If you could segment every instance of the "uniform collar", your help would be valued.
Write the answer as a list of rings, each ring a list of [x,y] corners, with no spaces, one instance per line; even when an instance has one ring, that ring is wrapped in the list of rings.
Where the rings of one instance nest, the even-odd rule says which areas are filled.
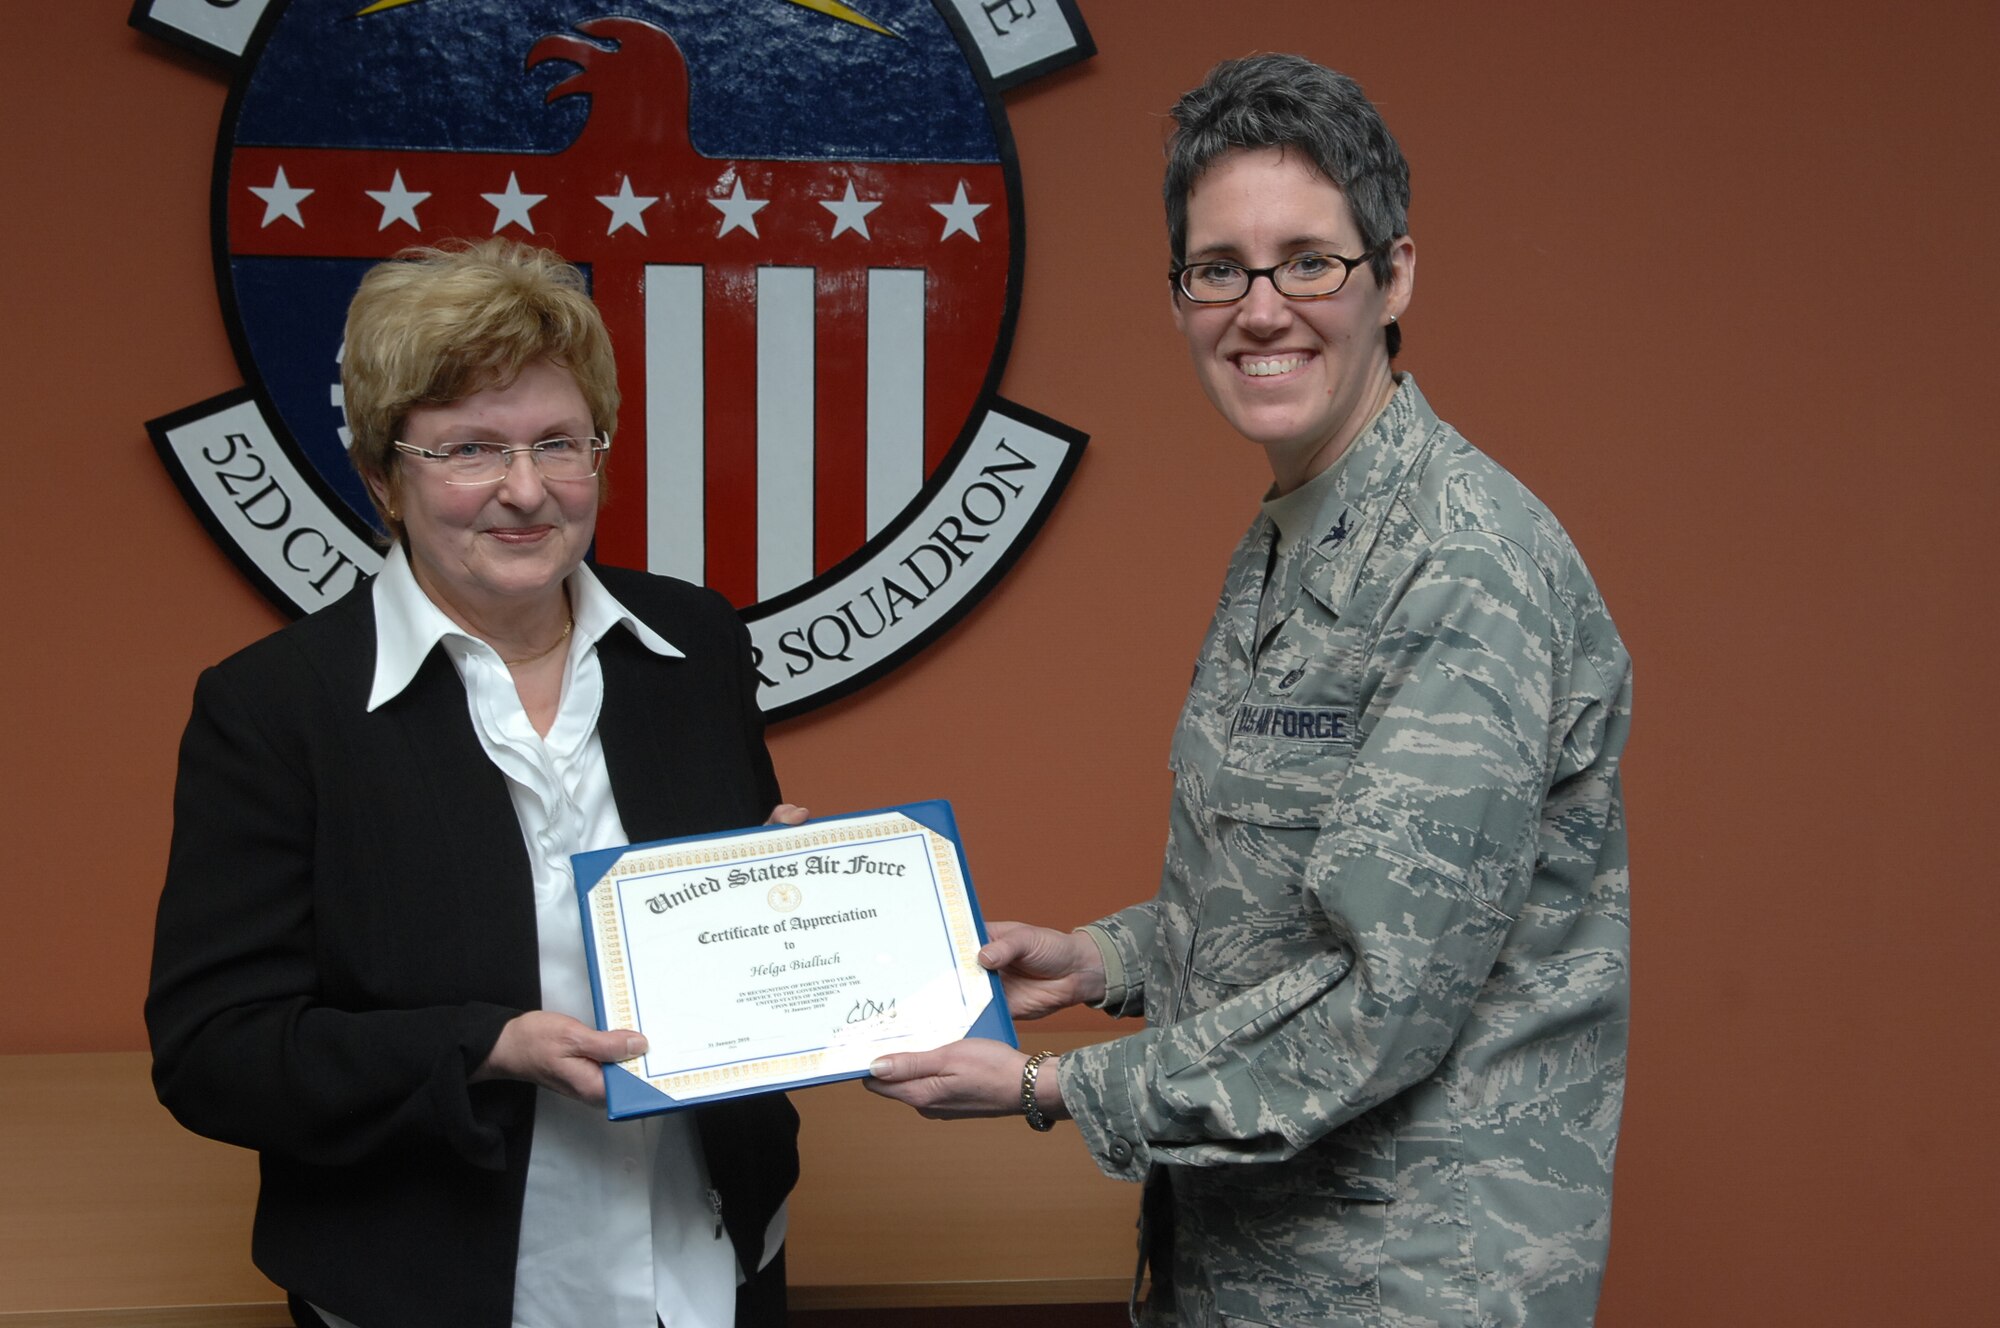
[[[1327,468],[1309,479],[1301,486],[1287,494],[1266,496],[1260,511],[1275,525],[1277,547],[1283,550],[1300,541],[1316,527],[1319,514],[1329,494],[1335,491],[1352,452],[1351,448]]]
[[[1301,577],[1303,588],[1336,614],[1349,599],[1362,567],[1396,497],[1427,451],[1440,423],[1410,374],[1403,372],[1388,403],[1336,464],[1335,481],[1324,497],[1306,535],[1307,551]]]
[[[418,585],[399,540],[389,551],[371,589],[377,627],[375,668],[367,708],[370,713],[404,692],[434,648],[446,640],[462,642],[472,648],[490,649],[447,617]],[[608,591],[587,564],[579,566],[567,580],[573,617],[573,650],[593,646],[615,627],[623,626],[648,650],[661,656],[679,658],[684,654],[634,615]]]

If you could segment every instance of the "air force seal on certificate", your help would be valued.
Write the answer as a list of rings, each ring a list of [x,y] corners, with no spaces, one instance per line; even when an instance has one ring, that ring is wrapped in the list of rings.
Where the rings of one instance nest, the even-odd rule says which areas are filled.
[[[845,817],[590,852],[572,858],[599,1027],[635,1029],[647,1038],[647,1053],[606,1069],[607,1109],[613,1119],[652,1113],[722,1098],[858,1077],[882,1054],[928,1049],[972,1035],[1016,1043],[999,980],[976,961],[985,935],[949,804],[928,802]]]
[[[213,175],[213,247],[221,300],[246,386],[150,423],[156,447],[190,504],[248,575],[283,608],[303,614],[334,600],[379,566],[373,511],[348,463],[337,366],[345,305],[366,268],[412,245],[503,234],[550,247],[582,266],[613,336],[624,400],[595,554],[604,561],[701,581],[726,593],[750,623],[766,712],[794,714],[868,683],[942,633],[998,581],[1052,509],[1079,458],[1083,435],[996,395],[1017,308],[1024,248],[1022,188],[1000,92],[1095,52],[1073,0],[745,0],[701,6],[645,0],[140,0],[133,23],[221,62],[234,72]]]

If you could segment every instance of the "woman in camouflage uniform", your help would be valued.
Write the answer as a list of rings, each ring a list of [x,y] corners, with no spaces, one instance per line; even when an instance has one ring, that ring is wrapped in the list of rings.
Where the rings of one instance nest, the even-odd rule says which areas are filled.
[[[1176,788],[1159,894],[1074,933],[997,922],[981,960],[1003,975],[1015,1014],[1028,1019],[1077,1002],[1148,1020],[1143,1032],[1047,1060],[976,1041],[880,1062],[871,1086],[939,1117],[1027,1110],[1031,1125],[1069,1117],[1104,1173],[1146,1183],[1142,1244],[1154,1277],[1147,1324],[1586,1325],[1593,1315],[1609,1234],[1610,1179],[1624,1080],[1628,954],[1627,873],[1618,770],[1629,718],[1629,660],[1593,582],[1562,527],[1533,495],[1435,415],[1410,376],[1391,369],[1415,276],[1406,161],[1354,82],[1295,56],[1261,56],[1223,64],[1177,105],[1166,182],[1175,317],[1211,402],[1269,461],[1275,484],[1233,558],[1171,749]]]

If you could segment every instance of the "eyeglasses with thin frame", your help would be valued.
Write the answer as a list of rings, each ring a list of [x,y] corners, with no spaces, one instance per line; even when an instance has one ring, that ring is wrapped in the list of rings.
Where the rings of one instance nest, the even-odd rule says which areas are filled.
[[[442,444],[440,450],[427,449],[396,440],[390,445],[398,451],[432,464],[448,484],[467,486],[492,485],[504,480],[516,454],[529,454],[545,481],[579,481],[595,478],[611,445],[608,439],[597,436],[574,437],[560,436],[521,446],[473,440]]]
[[[1268,278],[1275,290],[1287,299],[1302,300],[1327,298],[1340,292],[1354,269],[1368,262],[1382,249],[1378,247],[1353,258],[1333,254],[1305,253],[1269,267],[1254,268],[1223,260],[1206,260],[1175,266],[1169,273],[1170,280],[1187,300],[1203,304],[1228,304],[1246,297],[1256,277]]]

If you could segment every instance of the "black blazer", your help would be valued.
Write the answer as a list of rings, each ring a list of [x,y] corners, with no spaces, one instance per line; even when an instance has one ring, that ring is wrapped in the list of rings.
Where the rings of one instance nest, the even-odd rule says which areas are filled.
[[[509,1018],[541,1004],[531,870],[503,777],[481,749],[456,670],[439,646],[401,696],[367,714],[376,643],[372,587],[366,583],[335,604],[255,644],[201,675],[181,749],[171,854],[159,912],[147,1013],[159,1098],[191,1131],[260,1151],[262,1183],[253,1237],[254,1262],[280,1286],[368,1328],[507,1328],[536,1090],[519,1082],[467,1083]],[[595,569],[613,596],[685,654],[662,659],[616,628],[599,644],[605,687],[599,729],[619,816],[634,841],[756,825],[780,799],[755,696],[747,633],[721,596],[684,583],[609,567]],[[727,1230],[745,1269],[757,1269],[766,1224],[797,1176],[796,1114],[780,1094],[699,1108],[697,1123]]]

